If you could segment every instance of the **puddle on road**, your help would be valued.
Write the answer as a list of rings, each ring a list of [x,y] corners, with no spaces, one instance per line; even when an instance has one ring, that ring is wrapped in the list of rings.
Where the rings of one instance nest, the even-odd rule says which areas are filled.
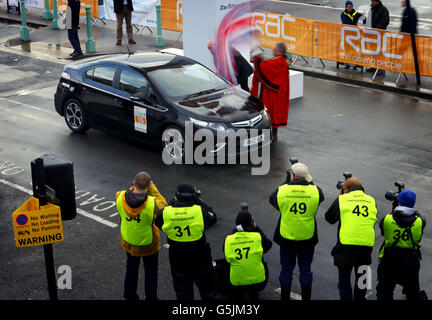
[[[68,47],[65,47],[60,44],[50,44],[42,42],[23,42],[14,48],[20,49],[25,52],[30,52],[36,54],[40,54],[53,56],[61,58],[69,57],[69,54],[72,53],[73,49]]]

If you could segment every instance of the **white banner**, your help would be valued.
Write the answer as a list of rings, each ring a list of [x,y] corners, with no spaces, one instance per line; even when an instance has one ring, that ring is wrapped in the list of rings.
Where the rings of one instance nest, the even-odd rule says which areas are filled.
[[[160,0],[132,0],[134,10],[132,13],[132,24],[143,26],[147,26],[156,28],[156,10],[155,5],[160,4]],[[99,17],[102,19],[116,21],[116,15],[114,11],[114,7],[113,0],[103,0],[103,5],[99,5]]]
[[[26,0],[25,2],[25,6],[28,8],[33,8],[44,9],[44,0]],[[19,0],[9,0],[9,5],[11,5],[18,6]],[[6,3],[6,0],[2,1]]]

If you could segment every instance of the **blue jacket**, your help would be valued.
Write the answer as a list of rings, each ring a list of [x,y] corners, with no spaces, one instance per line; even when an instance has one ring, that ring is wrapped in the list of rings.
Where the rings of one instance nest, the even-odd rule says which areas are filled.
[[[350,13],[346,10],[344,10],[341,14],[341,20],[342,24],[353,25],[357,25],[359,18],[363,16],[362,14],[354,10]]]

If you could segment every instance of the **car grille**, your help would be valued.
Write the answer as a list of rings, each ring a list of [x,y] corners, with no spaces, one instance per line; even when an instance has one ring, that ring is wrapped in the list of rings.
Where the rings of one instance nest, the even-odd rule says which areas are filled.
[[[262,120],[263,117],[262,114],[259,115],[249,120],[242,121],[238,122],[234,122],[231,124],[235,127],[240,128],[252,128],[258,123]]]

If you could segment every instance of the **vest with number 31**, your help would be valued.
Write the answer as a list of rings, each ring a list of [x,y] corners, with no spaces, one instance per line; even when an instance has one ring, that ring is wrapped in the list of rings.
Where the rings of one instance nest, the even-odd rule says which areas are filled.
[[[189,242],[196,241],[202,238],[204,230],[204,224],[201,206],[197,205],[194,205],[190,207],[176,207],[168,206],[163,209],[163,219],[164,223],[162,229],[170,240],[181,242]]]

